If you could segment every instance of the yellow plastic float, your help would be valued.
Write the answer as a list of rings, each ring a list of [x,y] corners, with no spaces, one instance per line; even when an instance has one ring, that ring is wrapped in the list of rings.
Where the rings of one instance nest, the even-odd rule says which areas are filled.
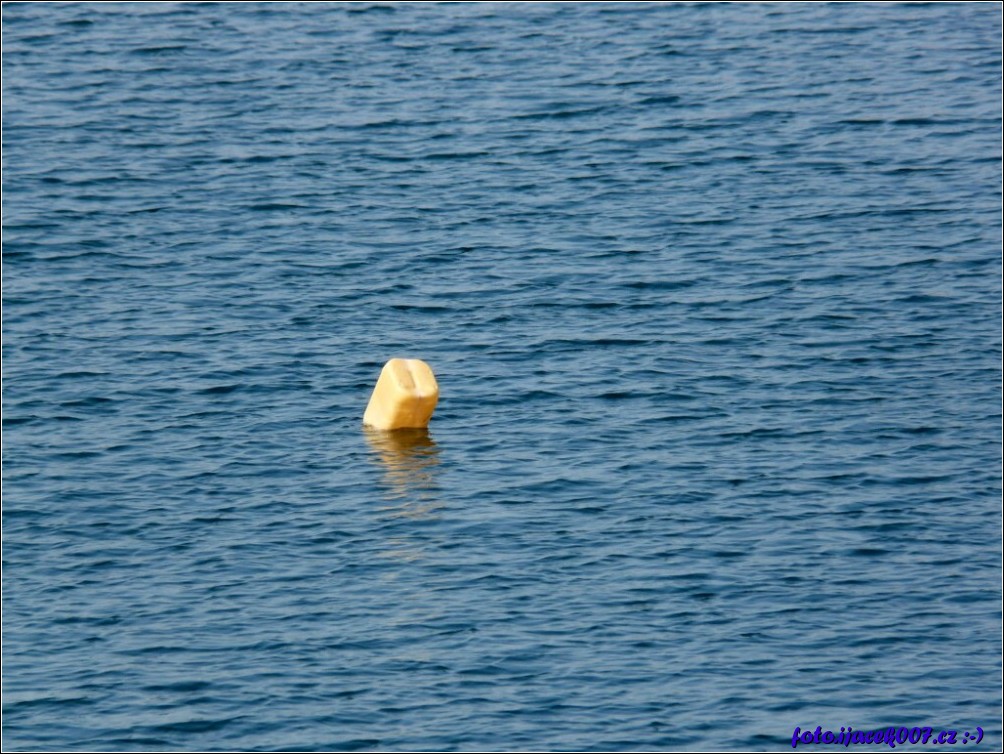
[[[385,364],[373,392],[363,418],[364,424],[379,430],[389,430],[426,427],[437,404],[439,391],[437,382],[431,369],[425,362],[418,359],[393,358]]]

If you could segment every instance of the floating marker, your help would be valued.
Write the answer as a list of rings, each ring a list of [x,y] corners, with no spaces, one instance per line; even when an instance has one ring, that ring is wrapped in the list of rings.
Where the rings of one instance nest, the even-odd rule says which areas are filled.
[[[386,363],[377,382],[363,418],[364,424],[380,430],[390,430],[408,428],[423,428],[427,426],[438,400],[438,385],[430,367],[422,360],[394,358]]]

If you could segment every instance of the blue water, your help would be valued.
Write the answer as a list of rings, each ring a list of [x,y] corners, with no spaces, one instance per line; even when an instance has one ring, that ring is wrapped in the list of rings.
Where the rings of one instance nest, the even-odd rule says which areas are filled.
[[[920,726],[986,733],[977,750],[999,750],[1001,739],[1001,10],[999,4],[880,5],[418,4],[67,4],[6,4],[3,9],[4,298],[3,719],[4,750],[492,750],[789,749],[794,729]],[[366,434],[360,419],[382,364],[394,355],[424,358],[437,373],[442,399],[427,433]]]

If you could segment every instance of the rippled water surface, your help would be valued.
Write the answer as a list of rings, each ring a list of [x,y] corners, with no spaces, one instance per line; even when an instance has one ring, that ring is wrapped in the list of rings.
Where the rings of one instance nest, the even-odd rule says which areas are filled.
[[[1000,500],[1001,20],[1000,5],[244,4],[6,4],[3,8],[4,294],[4,750],[790,749],[793,728],[918,726],[986,732],[980,750],[1001,746]],[[422,357],[436,370],[442,397],[428,433],[364,433],[360,419],[382,363],[392,356]]]

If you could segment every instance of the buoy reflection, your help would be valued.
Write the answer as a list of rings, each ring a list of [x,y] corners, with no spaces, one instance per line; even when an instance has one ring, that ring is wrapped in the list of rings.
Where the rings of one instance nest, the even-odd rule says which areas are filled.
[[[434,498],[437,487],[437,469],[440,451],[426,429],[402,429],[387,431],[364,427],[365,436],[374,456],[384,470],[384,480],[390,498],[402,503],[394,508],[397,515],[421,516],[439,507]]]

